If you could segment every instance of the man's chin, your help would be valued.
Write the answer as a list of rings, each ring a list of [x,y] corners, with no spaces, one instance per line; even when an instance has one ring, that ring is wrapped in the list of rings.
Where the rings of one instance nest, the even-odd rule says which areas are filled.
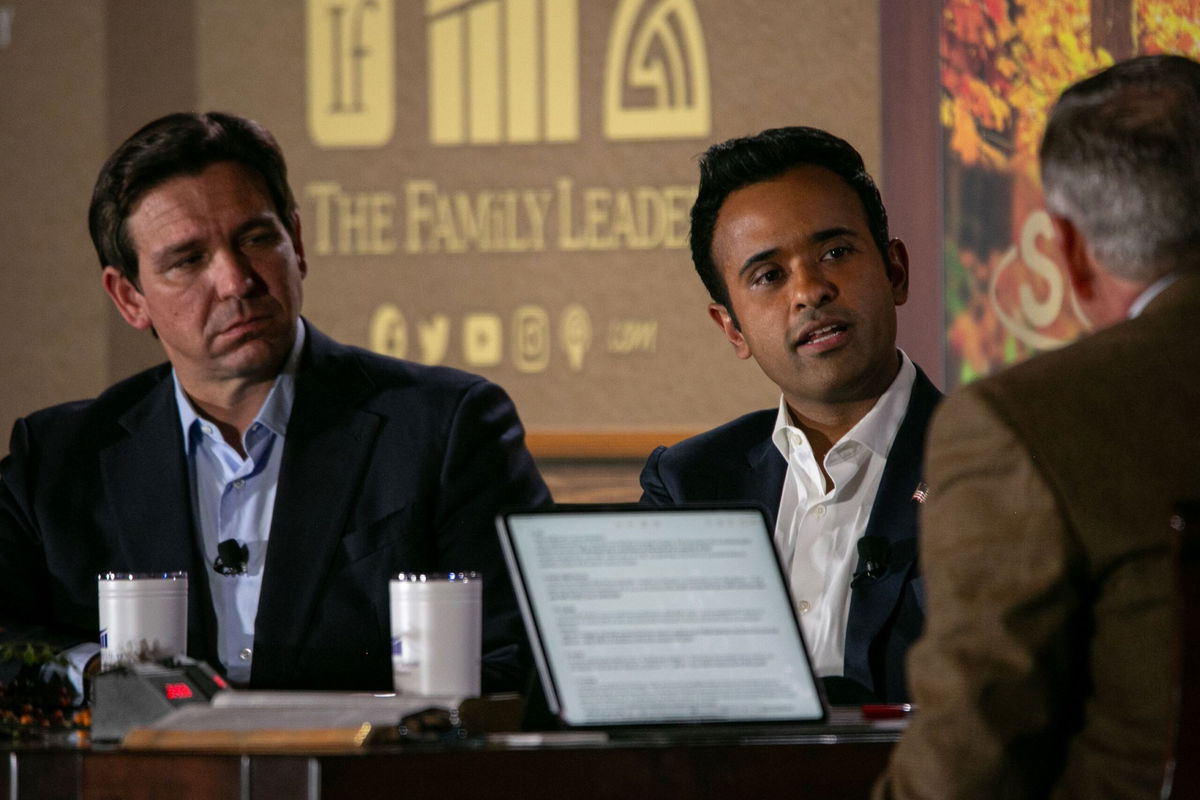
[[[291,343],[258,335],[250,334],[240,338],[222,351],[216,359],[222,366],[225,373],[243,377],[270,377],[272,380],[281,369],[290,349]]]

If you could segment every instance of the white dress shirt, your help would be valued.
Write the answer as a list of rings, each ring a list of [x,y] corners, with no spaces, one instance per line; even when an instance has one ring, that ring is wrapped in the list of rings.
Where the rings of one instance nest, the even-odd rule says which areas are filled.
[[[808,438],[794,423],[782,397],[772,440],[788,464],[777,520],[774,540],[788,579],[806,643],[818,676],[844,675],[844,653],[850,598],[850,584],[857,561],[857,543],[865,531],[890,448],[906,413],[916,375],[915,367],[904,353],[900,351],[901,365],[896,378],[868,413],[828,450],[823,463],[833,485],[828,491]]]
[[[250,682],[256,617],[286,431],[294,399],[295,375],[305,336],[303,321],[297,321],[296,339],[284,367],[255,418],[243,436],[242,445],[247,455],[245,459],[225,441],[216,426],[199,416],[175,377],[175,394],[184,436],[191,482],[194,517],[209,570],[208,579],[216,619],[218,655],[229,679],[237,684]],[[217,544],[230,538],[247,547],[248,554],[244,573],[224,575],[211,568],[218,554]]]
[[[1182,272],[1177,270],[1161,277],[1146,287],[1132,303],[1127,313],[1129,320],[1139,316],[1149,303],[1182,276]]]

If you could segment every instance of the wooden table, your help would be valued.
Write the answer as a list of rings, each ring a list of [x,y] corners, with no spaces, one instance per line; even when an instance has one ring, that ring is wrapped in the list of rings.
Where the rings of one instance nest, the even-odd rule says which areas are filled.
[[[516,746],[510,742],[471,741],[448,744],[389,745],[332,753],[216,753],[137,751],[113,748],[22,745],[0,748],[0,800],[189,800],[193,798],[243,800],[329,800],[424,796],[437,799],[516,800],[611,798],[748,798],[798,796],[817,798],[865,798],[900,734],[897,730],[843,725],[775,735],[632,744],[618,742],[557,744],[553,733],[540,745]]]

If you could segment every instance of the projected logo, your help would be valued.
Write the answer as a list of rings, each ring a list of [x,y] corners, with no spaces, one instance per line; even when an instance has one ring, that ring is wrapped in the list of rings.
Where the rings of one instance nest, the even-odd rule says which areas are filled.
[[[393,0],[307,0],[308,93],[308,126],[314,143],[322,147],[372,147],[384,145],[391,140],[395,121]]]
[[[621,0],[610,32],[603,97],[604,129],[609,139],[652,139],[708,136],[711,128],[710,76],[700,21],[692,0]]]
[[[438,145],[552,142],[574,141],[579,138],[578,0],[426,0],[428,63],[429,129],[430,141]]]
[[[574,142],[580,138],[580,53],[579,0],[424,0],[427,57],[428,133],[430,142],[439,146]],[[619,0],[608,34],[603,85],[596,90],[601,98],[604,134],[611,140],[705,137],[711,132],[711,87],[702,27],[693,0]],[[392,0],[308,0],[309,127],[315,144],[324,147],[383,146],[392,138],[395,116]]]
[[[579,63],[578,0],[427,0],[430,116],[430,140],[438,145],[552,142],[573,141],[579,139]],[[711,126],[709,71],[701,26],[692,0],[621,0],[610,30],[603,93],[604,132],[610,139],[652,139],[707,136]]]

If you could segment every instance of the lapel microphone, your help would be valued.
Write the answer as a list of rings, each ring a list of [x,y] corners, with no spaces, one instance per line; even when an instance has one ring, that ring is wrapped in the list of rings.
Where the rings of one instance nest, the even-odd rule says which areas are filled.
[[[217,573],[228,576],[245,574],[247,570],[248,554],[248,546],[233,539],[228,539],[217,544],[218,554],[213,564],[213,568]]]
[[[891,553],[890,542],[882,536],[862,536],[857,543],[858,556],[864,565],[864,569],[853,576],[850,587],[858,586],[868,579],[875,580],[880,578],[886,573]]]

